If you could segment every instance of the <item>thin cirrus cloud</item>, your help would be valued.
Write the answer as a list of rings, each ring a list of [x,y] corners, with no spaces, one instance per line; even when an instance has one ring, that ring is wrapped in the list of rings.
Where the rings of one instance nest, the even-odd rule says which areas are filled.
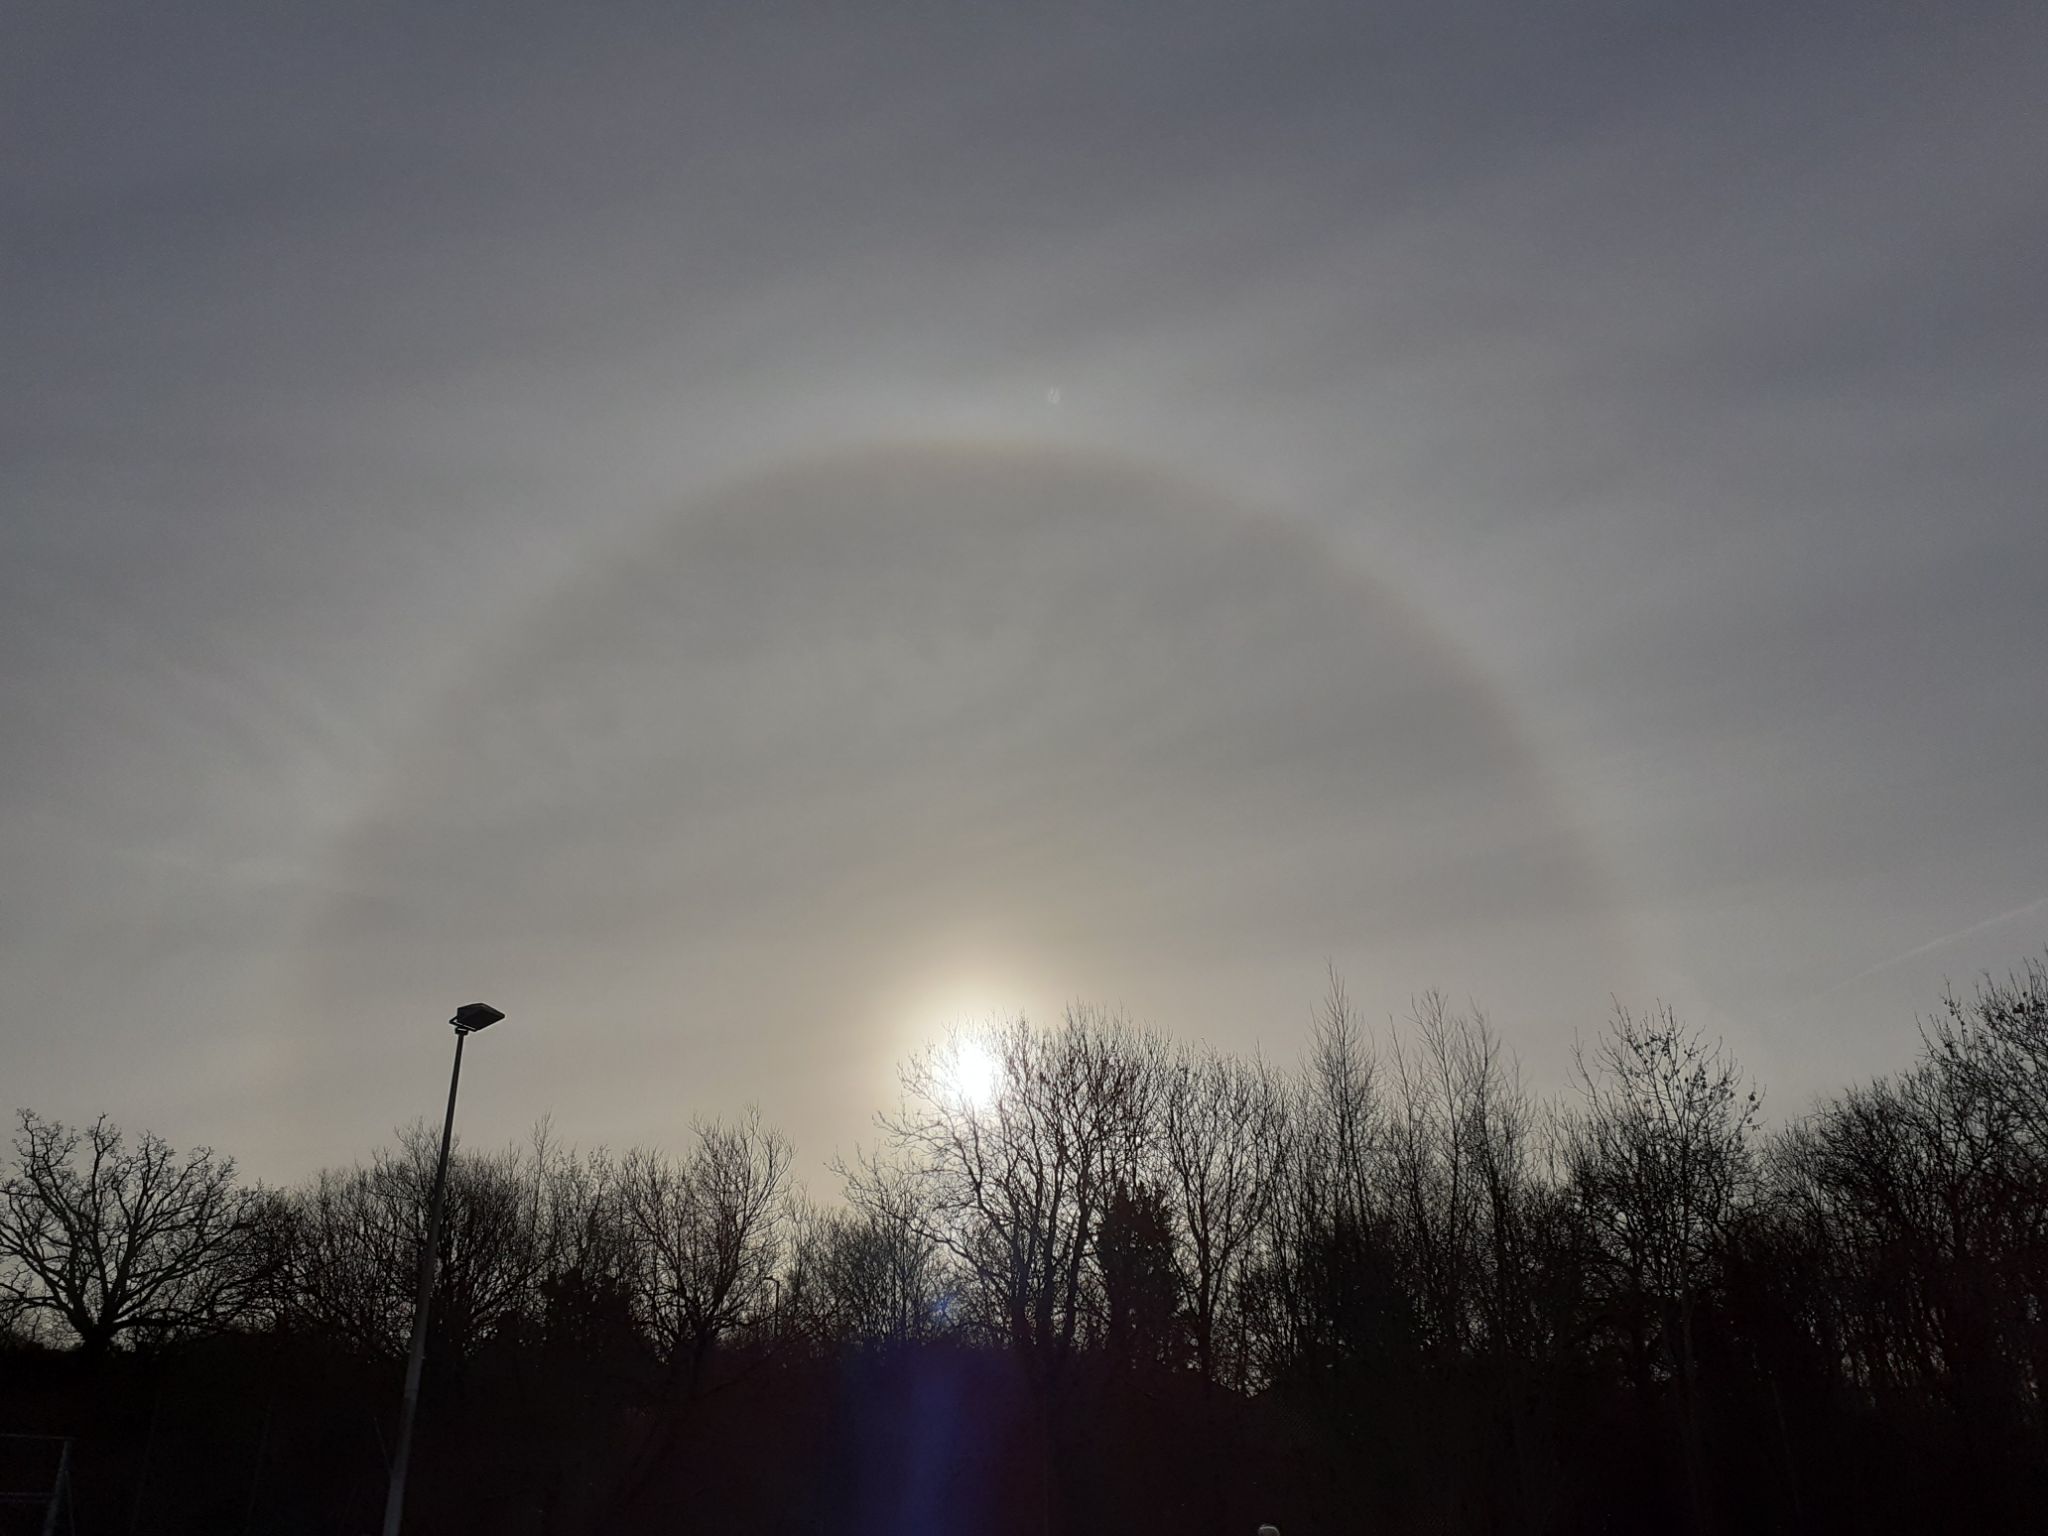
[[[1250,1048],[1269,1025],[1204,1006],[1216,981],[1263,989],[1368,935],[1385,964],[1450,924],[1489,934],[1494,969],[1616,974],[1631,958],[1618,904],[1495,689],[1399,600],[1330,556],[1327,542],[1172,479],[1102,456],[951,445],[837,455],[737,484],[505,629],[478,669],[441,699],[380,803],[336,852],[345,872],[308,950],[318,999],[439,995],[473,976],[504,976],[549,999],[567,1028],[534,1049],[573,1094],[577,1064],[618,1036],[640,1079],[604,1092],[634,1099],[709,1076],[743,1093],[749,1064],[722,1046],[726,1033],[796,1020],[812,1050],[887,1093],[888,1064],[873,1048],[900,1030],[876,1005],[915,987],[935,940],[971,971],[985,949],[1029,953],[1038,976],[981,976],[987,1006],[1056,1000],[1059,986],[1135,994]],[[797,1119],[852,1139],[873,1107],[826,1073],[779,1086]],[[577,999],[611,997],[594,1017]]]
[[[58,1114],[107,1109],[290,1168],[341,1155],[418,1108],[416,1018],[458,974],[534,1026],[472,1134],[509,1135],[551,1101],[589,1135],[657,1134],[679,1114],[759,1097],[821,1154],[854,1133],[936,997],[1051,1006],[1079,990],[1175,1029],[1288,1053],[1329,960],[1380,1013],[1433,984],[1490,1004],[1538,1074],[1612,991],[1663,995],[1735,1043],[1787,1100],[1899,1058],[1944,977],[2011,963],[2040,939],[2043,628],[2041,210],[2030,186],[2046,55],[2037,8],[1721,7],[1693,18],[1594,5],[1516,6],[680,9],[128,13],[77,5],[9,15],[1,186],[12,210],[0,410],[0,842],[12,875],[0,943],[17,1094]],[[868,499],[841,546],[819,506],[761,497],[884,464],[1011,512],[949,547],[938,514]],[[1049,475],[1135,495],[1127,521],[1035,523]],[[1231,540],[1263,519],[1296,531],[1255,558]],[[996,554],[1041,573],[1013,590],[985,569]],[[716,524],[732,581],[703,573]],[[1188,526],[1239,531],[1174,553]]]

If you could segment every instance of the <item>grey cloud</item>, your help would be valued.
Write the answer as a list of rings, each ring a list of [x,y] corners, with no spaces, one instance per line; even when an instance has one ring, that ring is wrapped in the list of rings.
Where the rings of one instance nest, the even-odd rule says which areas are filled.
[[[1610,897],[1537,774],[1498,699],[1397,601],[1345,571],[1316,540],[1247,518],[1203,492],[1099,459],[985,450],[909,450],[838,458],[769,477],[681,514],[671,531],[510,630],[448,699],[351,846],[338,884],[359,893],[313,932],[314,995],[353,1000],[363,987],[432,990],[510,963],[505,936],[573,971],[593,944],[675,1030],[647,1068],[745,1090],[750,1057],[706,1061],[692,1043],[737,1014],[770,1028],[839,1011],[856,1024],[934,930],[961,923],[1027,943],[1083,981],[1104,947],[1133,975],[1171,975],[1185,946],[1298,941],[1285,930],[1337,931],[1383,955],[1436,924],[1522,920],[1540,906],[1553,946],[1589,970],[1627,964]],[[781,958],[741,996],[703,985],[700,974],[722,948],[766,941]],[[602,1024],[565,1011],[548,1052],[564,1061],[604,1048]],[[812,1104],[808,1116],[850,1138],[871,1108]],[[1258,1021],[1213,1015],[1181,1022],[1245,1042]]]
[[[2042,214],[2032,186],[2046,50],[2038,7],[1731,6],[1683,16],[1595,3],[1561,6],[584,8],[40,10],[8,16],[0,184],[12,212],[0,365],[0,686],[11,723],[0,800],[11,877],[0,940],[25,1093],[73,1115],[93,1107],[77,1015],[109,1016],[133,1063],[106,1091],[240,1120],[252,1158],[341,1155],[402,1096],[402,1018],[442,976],[518,978],[545,1012],[593,1004],[651,1021],[690,981],[698,1028],[752,1071],[743,1005],[799,920],[815,944],[798,1014],[891,943],[943,972],[955,952],[1048,990],[1096,983],[1187,1027],[1288,1030],[1334,957],[1376,1009],[1434,982],[1481,990],[1538,1062],[1632,967],[1553,940],[1602,930],[1610,897],[1561,875],[1588,831],[1644,938],[1642,974],[1805,1088],[1884,1061],[1940,980],[2048,935],[2018,919],[1785,1011],[1853,974],[2039,895],[2042,630]],[[1499,743],[1431,693],[1446,674],[1294,551],[1268,569],[1230,539],[1148,565],[1149,534],[933,542],[929,516],[872,504],[839,543],[825,520],[728,501],[725,536],[677,512],[772,465],[857,443],[989,438],[1114,453],[1317,530],[1504,690],[1540,763],[1503,781]],[[887,1076],[889,988],[864,1013],[788,1029],[823,1052],[806,1114]],[[322,1036],[278,998],[324,953],[316,993],[362,1037]],[[1347,799],[1363,771],[1403,809],[1393,819]],[[477,767],[456,727],[525,748]],[[1183,977],[1118,954],[1127,951],[1197,954]],[[994,554],[1018,566],[1014,588],[974,577]]]

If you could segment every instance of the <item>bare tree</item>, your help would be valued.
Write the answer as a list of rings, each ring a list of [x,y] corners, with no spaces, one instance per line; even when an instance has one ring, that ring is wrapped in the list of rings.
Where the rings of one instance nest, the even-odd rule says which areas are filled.
[[[1157,1043],[1121,1019],[1076,1006],[1055,1029],[1038,1029],[1021,1017],[976,1031],[960,1030],[940,1046],[912,1058],[903,1071],[904,1106],[881,1120],[892,1162],[920,1186],[933,1237],[961,1277],[967,1322],[1004,1344],[1022,1368],[1038,1408],[1042,1525],[1054,1524],[1055,1443],[1064,1399],[1086,1323],[1104,1314],[1096,1239],[1117,1190],[1138,1181],[1148,1154],[1162,1053]],[[989,1070],[963,1075],[964,1060]],[[984,1074],[995,1081],[977,1086],[966,1079]]]
[[[921,1186],[898,1170],[867,1158],[836,1163],[851,1210],[815,1215],[807,1231],[805,1277],[811,1288],[820,1329],[830,1337],[864,1346],[902,1345],[932,1338],[947,1329],[950,1281],[945,1256],[933,1234],[932,1213],[925,1208]]]
[[[1150,1111],[1158,1079],[1156,1045],[1121,1020],[1076,1007],[1055,1029],[1040,1030],[1020,1017],[977,1033],[959,1032],[943,1046],[913,1058],[904,1070],[905,1107],[882,1122],[898,1165],[920,1185],[933,1236],[957,1264],[970,1288],[975,1317],[1024,1362],[1036,1387],[1047,1391],[1062,1377],[1078,1343],[1090,1304],[1088,1271],[1094,1236],[1118,1180],[1137,1176],[1150,1132]],[[963,1051],[993,1060],[996,1083],[986,1103],[963,1091],[954,1063]]]
[[[721,1345],[773,1322],[779,1311],[780,1268],[796,1218],[790,1181],[793,1148],[751,1108],[737,1122],[701,1122],[694,1127],[695,1143],[682,1157],[645,1149],[630,1151],[617,1172],[619,1209],[630,1252],[627,1269],[634,1316],[663,1367],[644,1427],[627,1456],[610,1505],[613,1519],[647,1495],[659,1473],[680,1442],[688,1410],[710,1387],[710,1368]]]
[[[1315,1016],[1310,1050],[1283,1107],[1280,1174],[1256,1250],[1241,1287],[1257,1377],[1268,1383],[1293,1374],[1319,1380],[1336,1360],[1367,1355],[1393,1334],[1385,1204],[1376,1176],[1388,1132],[1376,1056],[1340,978],[1332,971],[1326,996]]]
[[[1958,1088],[1996,1101],[2008,1118],[2010,1154],[2031,1164],[2037,1174],[2048,1164],[2048,958],[2034,958],[2002,982],[1985,978],[1967,998],[1949,992],[1938,1015],[1923,1027],[1929,1065],[1956,1081]]]
[[[554,1144],[545,1122],[536,1129],[532,1145],[533,1174],[538,1183],[539,1319],[550,1342],[594,1347],[621,1342],[622,1336],[633,1332],[631,1300],[636,1246],[624,1214],[621,1167],[603,1147],[584,1153]]]
[[[393,1177],[381,1152],[369,1168],[326,1169],[292,1194],[294,1229],[286,1304],[297,1323],[339,1341],[359,1354],[395,1359],[403,1358],[414,1299],[407,1272],[415,1273],[425,1217],[416,1190]]]
[[[1566,1129],[1566,1154],[1573,1197],[1591,1241],[1610,1311],[1628,1338],[1630,1360],[1639,1388],[1647,1386],[1653,1367],[1652,1340],[1660,1347],[1679,1383],[1681,1427],[1696,1526],[1706,1525],[1695,1329],[1697,1313],[1717,1278],[1728,1230],[1755,1178],[1753,1143],[1760,1101],[1726,1050],[1683,1028],[1667,1007],[1641,1018],[1621,1008],[1592,1051],[1574,1048],[1574,1067],[1584,1105]]]
[[[79,1130],[23,1110],[14,1140],[15,1170],[0,1188],[0,1293],[9,1307],[58,1318],[88,1353],[103,1353],[125,1334],[185,1334],[231,1325],[257,1301],[272,1255],[264,1239],[260,1196],[235,1186],[233,1161],[200,1147],[180,1157],[161,1138],[146,1132],[132,1142],[104,1117]]]
[[[299,1320],[365,1354],[390,1359],[402,1358],[411,1324],[421,1251],[425,1245],[438,1142],[422,1123],[401,1130],[397,1148],[375,1152],[367,1166],[325,1170],[293,1196],[294,1239],[291,1247],[289,1303]],[[548,1258],[540,1163],[513,1148],[494,1154],[455,1153],[448,1168],[440,1257],[430,1309],[430,1347],[453,1359],[469,1359],[490,1339],[533,1311]]]
[[[2003,1056],[2004,1047],[1949,1019],[1931,1030],[1927,1054],[1909,1071],[1839,1095],[1783,1138],[1775,1159],[1783,1200],[1821,1240],[1830,1279],[1824,1315],[1839,1354],[1859,1383],[1877,1394],[1946,1399],[1978,1456],[1990,1464],[2030,1420],[2038,1433],[2048,1361],[2048,1183],[2032,1141],[2026,1081]]]
[[[1425,994],[1412,1017],[1413,1041],[1395,1032],[1389,1052],[1394,1080],[1385,1156],[1393,1230],[1402,1249],[1431,1345],[1442,1358],[1455,1359],[1465,1354],[1475,1320],[1476,1284],[1481,1264],[1480,1236],[1487,1191],[1482,1170],[1485,1122],[1501,1067],[1498,1043],[1483,1016],[1471,1021],[1450,1011],[1439,994]]]
[[[1206,1386],[1223,1381],[1242,1390],[1250,1369],[1233,1315],[1253,1253],[1280,1185],[1285,1159],[1284,1108],[1281,1090],[1262,1063],[1182,1049],[1165,1078],[1158,1153],[1164,1187],[1176,1210],[1182,1283],[1196,1363]]]
[[[1541,1378],[1537,1369],[1555,1345],[1555,1319],[1539,1301],[1564,1237],[1553,1192],[1540,1177],[1535,1114],[1516,1067],[1483,1011],[1455,1012],[1438,993],[1422,997],[1405,1031],[1393,1034],[1384,1169],[1391,1233],[1422,1327],[1422,1340],[1441,1365],[1473,1368],[1466,1377],[1496,1395],[1497,1413],[1508,1429],[1524,1521],[1533,1530],[1545,1524],[1530,1402]]]
[[[1379,1090],[1377,1057],[1340,976],[1331,971],[1326,996],[1315,1017],[1310,1051],[1296,1105],[1299,1134],[1296,1152],[1312,1187],[1303,1191],[1326,1208],[1332,1220],[1359,1227],[1367,1223],[1376,1201],[1374,1167],[1385,1138],[1384,1104]]]
[[[632,1279],[641,1324],[674,1374],[695,1390],[717,1343],[764,1318],[771,1304],[785,1235],[792,1150],[784,1136],[762,1125],[756,1110],[734,1123],[711,1122],[695,1127],[696,1144],[681,1159],[641,1149],[628,1154],[619,1174],[623,1215],[638,1247]]]

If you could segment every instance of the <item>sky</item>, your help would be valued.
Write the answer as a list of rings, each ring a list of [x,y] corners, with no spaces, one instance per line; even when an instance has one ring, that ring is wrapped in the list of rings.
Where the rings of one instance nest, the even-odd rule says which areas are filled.
[[[691,1119],[755,1104],[794,1138],[810,1184],[894,1102],[897,1063],[954,1021],[1091,1002],[1178,1037],[1292,1062],[1333,968],[1370,1021],[1400,1018],[1426,988],[1485,1009],[1541,1088],[1615,1004],[1668,1003],[1754,1070],[1777,1117],[1910,1058],[1919,1014],[2048,945],[2048,431],[2048,10],[2031,4],[876,4],[13,5],[0,22],[0,1068],[7,1106],[150,1127],[280,1181],[359,1156],[441,1104],[453,1006],[489,1000],[509,1016],[466,1055],[462,1136],[495,1146],[547,1115],[566,1141],[678,1143]]]

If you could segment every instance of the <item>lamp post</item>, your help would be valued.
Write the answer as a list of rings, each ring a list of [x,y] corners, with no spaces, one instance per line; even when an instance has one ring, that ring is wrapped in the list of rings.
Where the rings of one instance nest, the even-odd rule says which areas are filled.
[[[400,1420],[387,1497],[383,1536],[400,1536],[405,1487],[425,1346],[430,1301],[437,1270],[438,1248],[463,1046],[466,1036],[503,1019],[504,1013],[482,1002],[460,1006],[450,1021],[457,1039],[439,1155],[431,1197],[426,1247],[421,1259],[418,1289]]]

